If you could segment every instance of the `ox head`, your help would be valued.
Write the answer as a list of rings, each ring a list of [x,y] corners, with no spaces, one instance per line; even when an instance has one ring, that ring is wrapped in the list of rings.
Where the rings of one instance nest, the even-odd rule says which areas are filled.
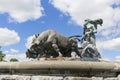
[[[35,58],[37,54],[37,44],[32,44],[28,50],[26,52],[26,57],[29,58]]]
[[[26,58],[36,58],[37,56],[37,54],[32,52],[28,49],[26,52]]]
[[[31,51],[30,53],[29,48],[26,52],[26,58],[31,58]]]
[[[37,53],[38,45],[36,43],[37,37],[38,39],[39,34],[35,34],[37,35],[33,35],[31,38],[31,43],[28,50],[26,52],[26,57],[29,58],[36,58],[38,54]]]

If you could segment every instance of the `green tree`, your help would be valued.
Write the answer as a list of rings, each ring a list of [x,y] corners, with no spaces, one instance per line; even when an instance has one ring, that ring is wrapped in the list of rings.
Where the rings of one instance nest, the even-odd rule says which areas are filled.
[[[18,59],[14,58],[12,58],[11,57],[10,62],[18,62]]]
[[[4,57],[6,56],[0,49],[0,62],[3,61],[4,61]]]

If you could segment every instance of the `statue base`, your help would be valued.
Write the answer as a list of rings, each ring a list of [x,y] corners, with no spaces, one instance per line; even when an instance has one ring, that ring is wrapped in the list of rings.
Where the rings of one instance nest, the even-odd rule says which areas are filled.
[[[84,58],[79,59],[82,61],[95,61],[99,62],[100,61],[99,58],[95,57],[95,58],[84,57]]]
[[[43,58],[39,58],[39,60],[37,59],[32,60],[34,61],[80,61],[80,58],[68,57],[62,57],[50,58],[42,57]]]

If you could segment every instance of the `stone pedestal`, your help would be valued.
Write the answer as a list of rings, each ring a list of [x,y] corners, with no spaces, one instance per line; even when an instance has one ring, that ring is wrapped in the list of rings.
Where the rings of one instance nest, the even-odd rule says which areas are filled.
[[[81,61],[75,60],[77,61],[62,61],[64,60],[56,61],[51,61],[47,60],[49,61],[37,61],[19,62],[1,62],[0,65],[0,80],[120,80],[120,63],[114,62],[101,62]]]

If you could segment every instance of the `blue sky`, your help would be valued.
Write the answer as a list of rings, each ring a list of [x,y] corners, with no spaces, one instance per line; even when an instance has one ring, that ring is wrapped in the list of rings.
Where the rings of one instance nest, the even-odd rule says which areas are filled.
[[[118,0],[91,0],[93,1],[87,0],[19,0],[21,1],[15,0],[10,1],[6,0],[1,0],[0,3],[0,44],[2,47],[3,52],[6,53],[6,59],[8,60],[13,57],[15,57],[19,59],[20,60],[25,60],[25,52],[27,49],[26,44],[30,44],[29,40],[31,35],[37,34],[49,29],[52,29],[58,32],[63,35],[68,36],[74,35],[77,34],[82,35],[82,25],[84,24],[84,20],[88,18],[92,19],[101,18],[102,18],[104,22],[103,26],[98,28],[98,33],[96,34],[97,40],[97,46],[103,58],[114,61],[116,60],[119,61],[120,59],[120,10],[120,1]],[[90,4],[88,3],[92,3],[92,5]]]

